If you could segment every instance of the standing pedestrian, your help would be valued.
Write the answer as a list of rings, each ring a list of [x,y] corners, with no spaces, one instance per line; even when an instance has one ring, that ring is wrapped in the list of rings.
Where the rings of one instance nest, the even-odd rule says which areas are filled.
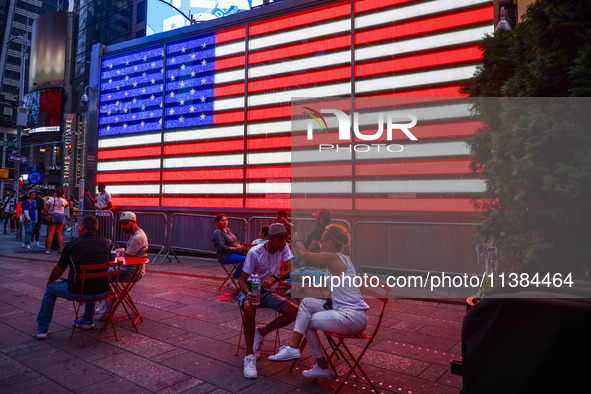
[[[25,229],[25,239],[23,245],[27,251],[31,251],[31,247],[33,232],[33,227],[37,219],[37,207],[35,199],[36,194],[35,191],[30,191],[28,195],[28,199],[24,202],[23,213],[21,216],[23,217],[22,223],[23,222]]]
[[[14,190],[10,190],[8,196],[4,199],[3,204],[2,211],[4,214],[5,221],[4,222],[4,234],[7,234],[7,225],[10,221],[10,231],[13,232],[15,231],[15,213],[17,202],[16,194]]]
[[[94,203],[97,210],[111,210],[112,206],[110,194],[106,190],[106,186],[104,183],[100,183],[97,187],[99,192],[94,199],[91,197],[89,192],[87,190],[87,195]]]
[[[64,209],[68,206],[68,202],[64,197],[64,193],[63,189],[58,189],[55,196],[49,199],[45,205],[44,214],[51,213],[53,217],[53,222],[47,224],[48,228],[46,248],[46,254],[50,254],[51,245],[55,233],[57,236],[59,249],[59,253],[61,253],[63,248],[63,231],[65,220]]]

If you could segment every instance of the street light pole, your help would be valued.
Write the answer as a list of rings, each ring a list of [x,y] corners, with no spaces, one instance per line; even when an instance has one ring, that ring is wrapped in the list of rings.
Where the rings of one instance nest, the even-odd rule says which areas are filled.
[[[23,126],[26,126],[26,116],[24,124],[19,117],[19,110],[24,104],[24,98],[25,64],[26,52],[28,44],[27,32],[21,36],[12,37],[7,43],[7,44],[20,38],[22,43],[21,60],[20,85],[16,121],[17,119],[17,139],[16,144],[17,156],[20,156],[21,152],[21,143]],[[18,195],[19,188],[20,170],[21,162],[17,161],[15,164],[15,170],[14,189]]]

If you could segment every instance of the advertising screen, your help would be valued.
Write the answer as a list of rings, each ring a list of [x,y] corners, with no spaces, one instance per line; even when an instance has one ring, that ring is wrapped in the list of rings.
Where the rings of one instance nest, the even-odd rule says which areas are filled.
[[[192,24],[187,18],[191,18],[198,22],[215,19],[234,14],[239,12],[246,11],[263,4],[263,0],[155,0],[147,0],[147,35],[150,35],[172,30]]]
[[[25,106],[28,110],[28,115],[27,119],[28,123],[32,128],[30,132],[60,131],[62,100],[62,93],[61,89],[53,88],[51,89],[45,89],[33,92],[25,95],[24,100]]]

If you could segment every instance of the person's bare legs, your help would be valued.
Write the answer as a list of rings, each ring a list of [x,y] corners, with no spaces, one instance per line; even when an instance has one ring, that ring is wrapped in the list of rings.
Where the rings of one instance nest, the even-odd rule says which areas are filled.
[[[246,346],[246,355],[254,354],[253,346],[254,342],[255,328],[256,314],[257,306],[251,304],[249,300],[245,300],[243,304],[244,312],[243,327],[244,331],[244,335]]]
[[[57,234],[59,249],[60,253],[63,249],[63,233],[64,223],[59,224],[55,225],[55,230]]]
[[[46,252],[50,252],[51,246],[53,239],[55,231],[56,225],[52,224],[48,224],[47,227],[48,228],[47,233],[46,248]]]
[[[290,302],[284,306],[281,310],[281,314],[276,318],[263,327],[259,328],[259,333],[264,337],[269,333],[273,331],[286,326],[293,322],[297,318],[298,307]]]

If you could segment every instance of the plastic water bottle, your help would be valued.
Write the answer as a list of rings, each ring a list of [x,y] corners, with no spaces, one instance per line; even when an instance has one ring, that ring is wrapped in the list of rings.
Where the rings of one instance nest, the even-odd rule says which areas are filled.
[[[257,297],[257,301],[252,304],[254,305],[258,305],[260,304],[261,290],[261,282],[258,276],[258,274],[253,274],[251,281],[251,292]]]

